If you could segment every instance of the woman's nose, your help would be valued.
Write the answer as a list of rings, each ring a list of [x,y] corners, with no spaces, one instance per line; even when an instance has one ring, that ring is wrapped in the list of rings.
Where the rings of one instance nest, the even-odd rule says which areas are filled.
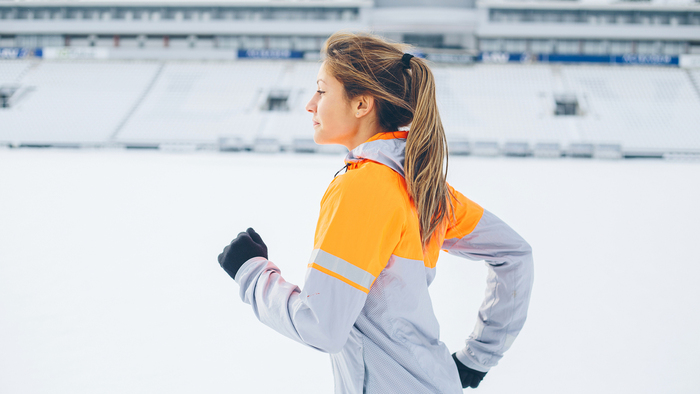
[[[316,109],[316,105],[315,98],[314,96],[307,104],[305,108],[308,112],[313,113],[315,113]]]

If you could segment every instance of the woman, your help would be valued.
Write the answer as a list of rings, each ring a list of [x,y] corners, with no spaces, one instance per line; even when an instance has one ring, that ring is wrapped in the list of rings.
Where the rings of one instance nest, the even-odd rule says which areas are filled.
[[[503,222],[446,184],[446,139],[436,105],[433,75],[423,60],[404,53],[403,47],[373,36],[337,33],[329,38],[323,50],[325,59],[318,74],[318,91],[305,108],[312,114],[315,141],[320,144],[341,144],[347,147],[346,173],[333,179],[323,198],[304,289],[283,280],[279,269],[267,259],[267,247],[253,228],[241,233],[218,257],[221,265],[240,286],[241,299],[250,304],[260,321],[288,337],[331,355],[337,393],[460,393],[465,387],[475,387],[508,349],[524,324],[533,277],[533,266],[530,246]],[[434,278],[439,249],[470,259],[488,261],[489,272],[487,293],[474,330],[464,348],[451,355],[439,338],[439,326],[432,309],[428,287]],[[409,125],[411,131],[396,131]]]

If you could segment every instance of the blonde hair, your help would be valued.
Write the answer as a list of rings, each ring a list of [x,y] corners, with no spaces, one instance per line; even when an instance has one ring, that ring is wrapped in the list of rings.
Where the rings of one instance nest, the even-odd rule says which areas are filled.
[[[448,187],[446,182],[447,166],[447,141],[436,103],[434,76],[425,61],[417,57],[411,57],[408,69],[402,62],[403,53],[411,47],[405,44],[390,43],[379,37],[369,34],[334,33],[326,42],[322,51],[326,70],[344,85],[346,97],[348,101],[364,93],[374,98],[379,124],[383,131],[388,132],[410,125],[406,144],[404,170],[409,194],[413,201],[418,213],[422,243],[426,246],[439,226],[448,218],[448,212],[452,212]]]

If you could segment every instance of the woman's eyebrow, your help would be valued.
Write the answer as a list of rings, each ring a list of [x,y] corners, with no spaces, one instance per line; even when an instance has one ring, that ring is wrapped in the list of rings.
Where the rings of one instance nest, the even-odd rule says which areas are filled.
[[[324,82],[325,84],[325,81],[321,79],[317,79],[317,83],[320,82]]]

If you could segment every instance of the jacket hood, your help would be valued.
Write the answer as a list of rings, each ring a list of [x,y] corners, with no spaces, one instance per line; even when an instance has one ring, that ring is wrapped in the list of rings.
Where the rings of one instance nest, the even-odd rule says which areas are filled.
[[[369,160],[380,163],[385,165],[404,177],[405,147],[408,131],[397,131],[377,134],[348,153],[345,159],[345,163],[356,163],[365,160]]]

